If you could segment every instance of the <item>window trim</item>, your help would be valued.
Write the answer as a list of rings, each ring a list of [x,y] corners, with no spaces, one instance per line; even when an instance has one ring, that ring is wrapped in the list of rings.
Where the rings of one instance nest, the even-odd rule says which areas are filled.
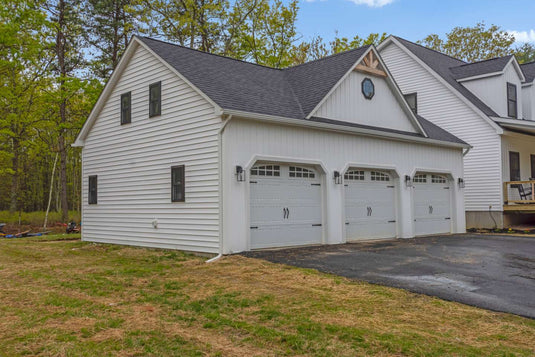
[[[161,114],[162,96],[161,85],[161,81],[159,81],[149,85],[149,118],[162,115]],[[158,111],[153,113],[152,109],[152,105],[153,101],[152,100],[151,95],[153,88],[157,88],[159,89],[158,98],[159,105],[158,106]]]
[[[121,125],[130,124],[131,122],[131,92],[129,92],[121,94],[121,106],[120,104],[121,110]],[[125,120],[124,113],[125,111],[123,98],[126,98],[124,97],[128,97],[128,121]]]
[[[410,92],[412,93],[403,94],[404,98],[412,112],[415,114],[417,114],[418,110],[418,99],[417,101],[418,95],[417,97],[417,92]],[[408,96],[414,96],[414,100],[415,106],[414,111],[411,107],[407,99]]]
[[[520,162],[520,156],[519,152],[511,151],[509,151],[509,177],[510,181],[520,181],[521,177]],[[517,178],[512,177],[514,176],[512,164],[512,157],[513,157],[516,156],[518,160],[518,175],[516,176]]]
[[[511,117],[517,119],[518,117],[518,94],[517,87],[514,83],[507,82],[506,88],[507,106],[507,113],[508,117]],[[510,98],[509,95],[509,88],[514,88],[514,92],[515,94],[514,99]],[[510,112],[510,108],[509,104],[514,102],[514,115]]]
[[[98,202],[98,175],[89,175],[88,178],[88,204],[92,205],[93,204],[97,204]],[[91,183],[94,178],[94,198],[92,192],[92,187]]]
[[[171,202],[185,202],[185,165],[176,165],[171,167]],[[174,192],[174,186],[173,173],[175,169],[181,169],[181,190],[180,188],[181,198],[179,199],[175,198],[173,194]]]

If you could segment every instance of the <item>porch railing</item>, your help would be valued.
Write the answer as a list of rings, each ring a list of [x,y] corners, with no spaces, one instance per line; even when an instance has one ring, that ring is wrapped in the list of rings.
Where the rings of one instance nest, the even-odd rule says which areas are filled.
[[[517,204],[535,204],[535,180],[527,180],[523,181],[510,181],[504,182],[504,205]]]

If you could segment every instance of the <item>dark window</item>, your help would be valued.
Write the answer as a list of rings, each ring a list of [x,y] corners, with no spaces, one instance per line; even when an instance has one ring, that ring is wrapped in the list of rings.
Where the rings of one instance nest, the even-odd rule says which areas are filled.
[[[121,124],[124,124],[131,123],[131,92],[129,92],[121,95]]]
[[[365,78],[361,83],[361,89],[363,94],[366,99],[372,99],[375,93],[375,90],[373,82],[369,78]]]
[[[509,156],[510,176],[510,181],[520,181],[520,157],[518,152],[509,152]]]
[[[185,168],[183,164],[179,166],[173,166],[171,169],[171,202],[185,202]]]
[[[535,155],[531,154],[533,155],[530,155],[531,167],[531,179],[535,179]]]
[[[97,175],[91,175],[93,176],[89,176],[88,191],[88,204],[97,204]]]
[[[507,83],[507,102],[508,116],[510,117],[517,118],[517,90],[516,85],[515,85],[511,83]]]
[[[404,95],[405,99],[407,102],[410,108],[413,112],[415,114],[417,114],[417,93],[412,93]]]
[[[161,114],[161,82],[156,82],[158,83],[151,84],[149,90],[150,93],[149,98],[149,117],[157,116]]]

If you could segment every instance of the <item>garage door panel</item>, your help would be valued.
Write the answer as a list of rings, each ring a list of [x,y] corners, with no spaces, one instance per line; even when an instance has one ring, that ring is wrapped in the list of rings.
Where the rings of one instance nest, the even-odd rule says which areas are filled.
[[[451,192],[449,184],[445,182],[433,182],[432,178],[437,178],[437,175],[425,174],[417,174],[418,179],[425,182],[416,182],[414,185],[414,197],[415,235],[446,234],[451,232]]]
[[[250,195],[251,249],[289,246],[321,243],[323,231],[321,224],[322,220],[321,189],[319,176],[316,172],[309,168],[296,172],[290,178],[289,171],[289,166],[281,165],[275,165],[280,168],[279,176],[267,179],[250,176],[252,181],[257,183],[251,183]],[[299,175],[306,176],[302,172],[306,172],[307,177],[294,177]],[[262,172],[259,168],[256,172]]]
[[[385,238],[391,238],[396,236],[395,209],[395,189],[390,181],[371,181],[371,171],[359,170],[360,174],[358,180],[352,180],[345,177],[345,194],[346,238],[347,241]]]

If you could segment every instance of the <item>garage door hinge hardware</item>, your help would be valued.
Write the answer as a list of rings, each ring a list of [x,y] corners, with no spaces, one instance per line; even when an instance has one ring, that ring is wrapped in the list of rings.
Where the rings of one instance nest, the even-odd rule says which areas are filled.
[[[317,183],[313,183],[310,185],[315,186],[321,186],[321,184]]]
[[[350,186],[348,184],[344,184],[345,188],[346,187]]]
[[[444,189],[450,189],[450,187],[444,187]]]
[[[387,188],[395,188],[395,186],[387,186]]]
[[[351,223],[347,222],[344,224],[348,225]]]
[[[250,181],[251,184],[255,184],[258,182],[256,181]]]
[[[388,221],[388,223],[394,223],[397,221],[395,220],[392,220]]]
[[[444,218],[447,220],[448,220],[452,219],[449,217]]]
[[[312,226],[322,226],[322,224],[312,224]]]
[[[251,226],[250,229],[258,229],[258,226]]]

